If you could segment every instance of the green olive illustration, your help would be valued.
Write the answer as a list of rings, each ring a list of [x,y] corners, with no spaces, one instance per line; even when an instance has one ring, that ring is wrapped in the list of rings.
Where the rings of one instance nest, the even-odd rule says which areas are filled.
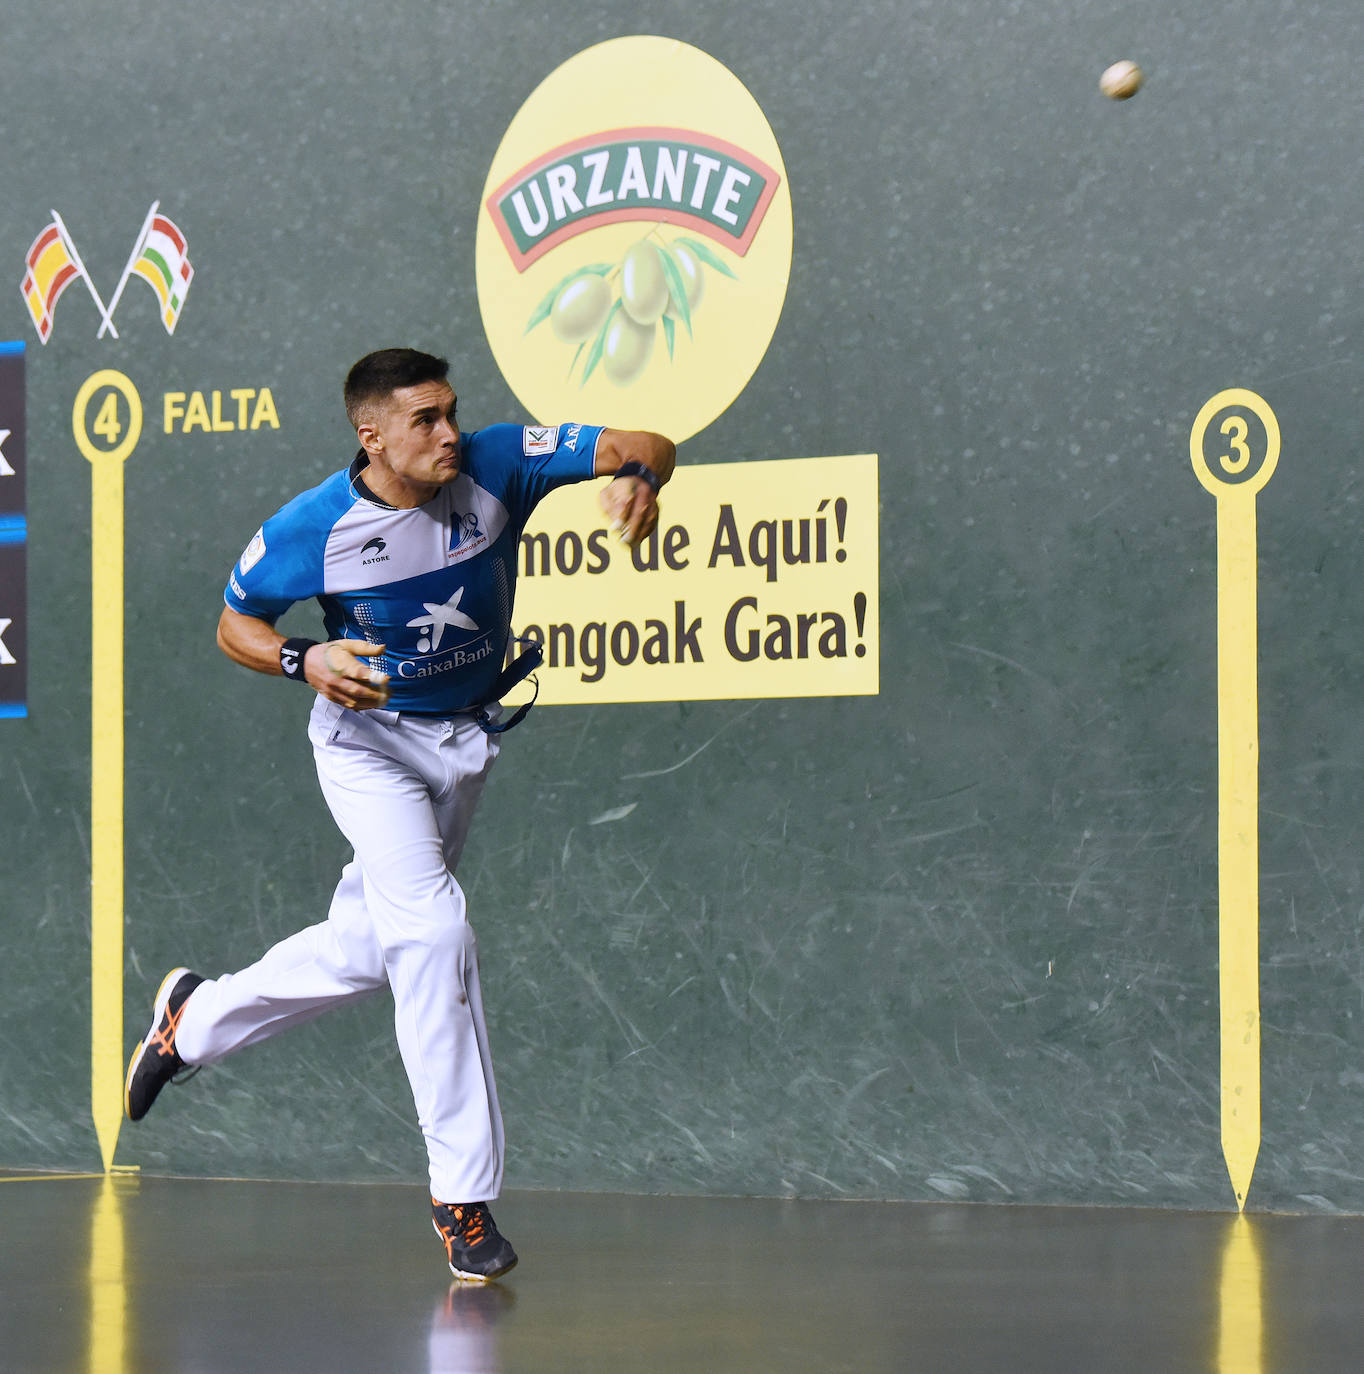
[[[626,312],[637,325],[652,325],[659,319],[669,299],[667,282],[659,258],[659,250],[649,241],[640,241],[627,252],[622,266],[621,299]]]
[[[550,313],[551,326],[555,335],[564,342],[575,343],[587,338],[599,328],[611,304],[611,293],[603,278],[593,275],[576,277],[559,294]]]
[[[607,329],[602,354],[602,363],[607,376],[618,385],[627,385],[641,373],[649,361],[654,343],[655,329],[651,326],[642,326],[636,323],[624,312],[616,314]]]
[[[685,286],[686,297],[689,308],[695,308],[703,293],[704,280],[702,264],[693,252],[683,244],[675,244],[670,247],[671,254],[676,263]]]

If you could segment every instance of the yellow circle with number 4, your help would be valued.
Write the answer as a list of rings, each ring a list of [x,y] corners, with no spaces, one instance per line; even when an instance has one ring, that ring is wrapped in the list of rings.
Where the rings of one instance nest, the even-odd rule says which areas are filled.
[[[124,461],[131,455],[140,437],[143,415],[140,396],[134,384],[125,374],[113,369],[104,369],[89,376],[78,390],[73,406],[72,418],[73,434],[80,453],[90,461]],[[89,415],[90,403],[97,393],[108,389],[92,421]],[[129,409],[126,427],[118,414],[117,396],[122,396]],[[105,441],[108,446],[102,448],[95,438]]]
[[[680,442],[711,423],[744,390],[771,342],[788,288],[793,238],[791,200],[780,149],[764,113],[740,80],[709,54],[676,40],[644,35],[611,40],[576,54],[542,81],[513,118],[489,169],[478,217],[476,263],[480,311],[500,371],[523,404],[543,424],[574,420],[661,431]]]

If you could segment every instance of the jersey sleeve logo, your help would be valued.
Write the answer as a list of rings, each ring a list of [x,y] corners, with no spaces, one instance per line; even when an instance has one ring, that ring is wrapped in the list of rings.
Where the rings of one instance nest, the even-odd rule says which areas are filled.
[[[544,427],[528,426],[523,428],[523,451],[526,456],[536,456],[553,453],[558,446],[558,427]]]
[[[240,570],[243,575],[249,572],[266,552],[266,543],[262,527],[256,533],[242,554],[239,563]]]

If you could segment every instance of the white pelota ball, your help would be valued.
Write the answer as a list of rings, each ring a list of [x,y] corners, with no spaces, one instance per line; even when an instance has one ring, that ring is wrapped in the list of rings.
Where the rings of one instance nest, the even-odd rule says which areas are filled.
[[[1113,64],[1104,71],[1100,79],[1100,89],[1106,97],[1116,100],[1126,100],[1136,94],[1143,82],[1143,75],[1139,66],[1134,61],[1124,60]]]

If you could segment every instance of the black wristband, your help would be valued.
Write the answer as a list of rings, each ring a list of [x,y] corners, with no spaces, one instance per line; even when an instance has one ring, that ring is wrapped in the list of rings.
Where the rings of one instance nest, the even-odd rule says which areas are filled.
[[[279,655],[282,673],[286,678],[305,683],[304,662],[307,650],[320,642],[308,638],[298,637],[286,639],[280,646]]]
[[[639,461],[632,460],[622,463],[613,476],[613,480],[625,477],[637,477],[645,481],[656,494],[661,489],[661,482],[657,473],[651,468]]]

